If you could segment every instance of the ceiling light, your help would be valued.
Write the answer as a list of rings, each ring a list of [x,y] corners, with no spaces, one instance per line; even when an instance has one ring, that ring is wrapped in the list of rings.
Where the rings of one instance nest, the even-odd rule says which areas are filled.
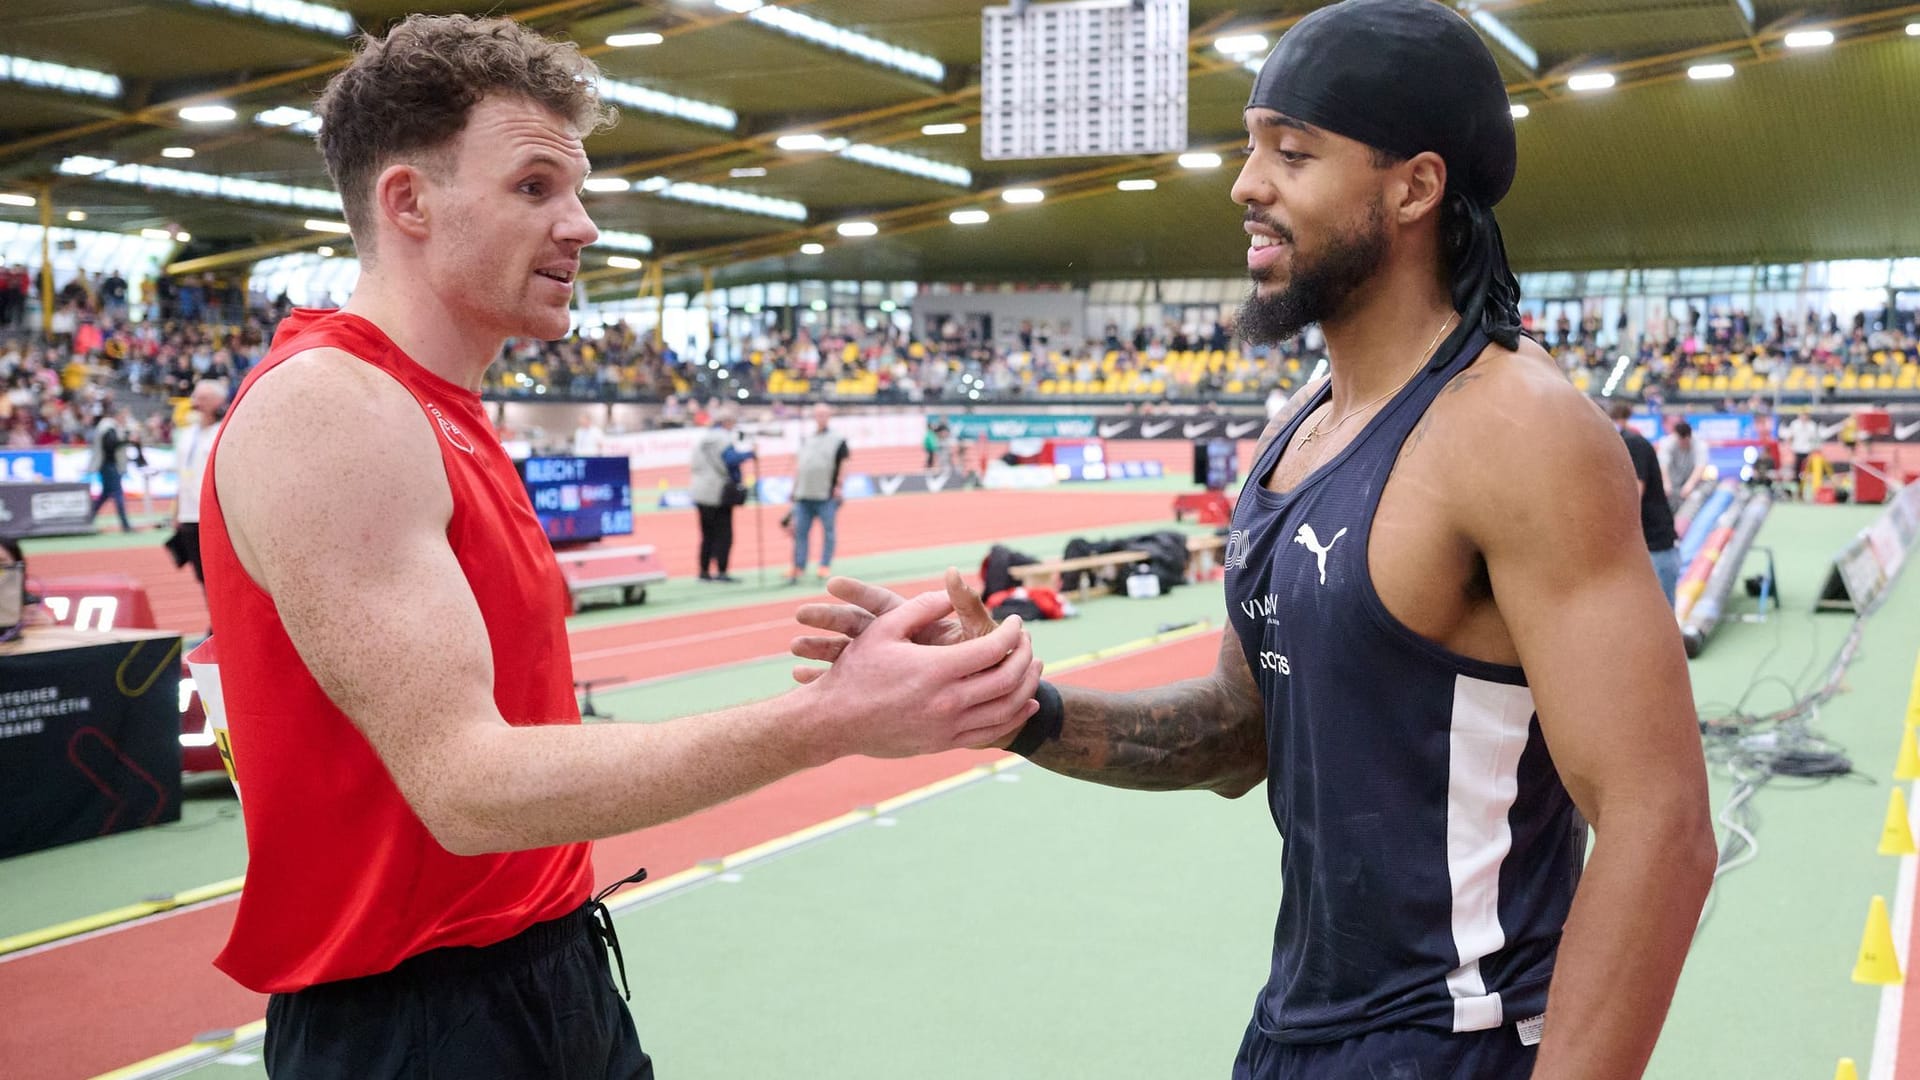
[[[819,255],[825,252],[825,248],[823,244],[810,242],[800,246],[800,253],[807,255]]]
[[[782,136],[776,140],[776,145],[779,149],[789,151],[824,151],[829,144],[825,137],[816,133],[806,133]]]
[[[1247,34],[1222,37],[1215,40],[1214,47],[1222,53],[1231,56],[1240,56],[1264,52],[1268,47],[1268,39],[1260,34]]]
[[[728,175],[732,178],[756,178],[766,176],[768,171],[765,167],[743,167],[731,169]]]
[[[163,229],[147,228],[140,229],[140,235],[144,238],[152,240],[166,241],[172,239],[172,234]]]
[[[330,246],[322,246],[317,249],[317,254],[323,257],[332,257],[335,253],[335,249]]]
[[[1687,71],[1688,77],[1693,80],[1698,81],[1718,80],[1731,78],[1735,71],[1733,65],[1726,63],[1715,63],[1690,66]]]
[[[817,312],[823,312],[827,310],[828,306],[827,302],[822,299],[817,299],[810,302],[810,310]]]
[[[1920,37],[1920,22],[1915,23],[1906,24],[1905,31],[1907,36]]]
[[[195,156],[195,151],[192,147],[176,146],[171,146],[161,149],[161,156],[171,159],[189,159]]]
[[[37,205],[36,200],[33,196],[3,192],[0,192],[0,205],[7,205],[23,207],[31,207]]]
[[[1157,181],[1153,179],[1130,179],[1118,181],[1117,188],[1122,191],[1150,191],[1157,188]]]
[[[612,48],[620,48],[639,47],[657,45],[663,42],[664,38],[661,34],[654,32],[636,32],[609,36],[605,41],[606,45]]]
[[[1831,30],[1809,30],[1788,33],[1783,40],[1787,48],[1796,49],[1831,46],[1836,38]]]
[[[602,101],[629,106],[660,115],[684,120],[724,130],[732,130],[738,126],[738,116],[732,110],[712,103],[679,97],[645,86],[602,76],[596,83]]]
[[[1190,152],[1181,154],[1178,159],[1179,165],[1185,168],[1197,170],[1218,168],[1223,161],[1219,154],[1208,152]]]
[[[309,111],[289,106],[279,106],[254,114],[253,121],[261,125],[272,127],[289,128],[311,135],[317,133],[321,125],[319,117]]]
[[[963,167],[883,147],[856,143],[838,151],[839,156],[865,164],[964,188],[971,188],[973,180],[971,172]]]
[[[1487,36],[1504,48],[1507,53],[1530,71],[1538,71],[1539,58],[1536,50],[1496,16],[1476,6],[1467,12],[1469,18]]]
[[[624,192],[630,190],[631,184],[628,180],[621,178],[599,178],[586,180],[583,184],[583,188],[589,192],[605,193],[610,192]]]
[[[963,134],[969,129],[965,123],[936,123],[924,125],[921,129],[921,134],[929,136],[939,136]]]
[[[122,85],[118,77],[104,72],[67,66],[47,61],[0,54],[0,80],[38,88],[110,99],[121,97]]]
[[[602,230],[595,243],[597,247],[646,253],[651,253],[654,247],[652,239],[643,234],[606,230]]]
[[[338,8],[297,0],[188,0],[197,6],[220,8],[245,17],[343,36],[353,33],[355,24],[351,13]]]
[[[182,120],[195,123],[219,123],[232,121],[237,115],[233,109],[224,105],[199,105],[182,108],[177,113]]]
[[[876,235],[879,229],[875,223],[867,221],[851,221],[842,223],[837,226],[837,231],[840,235],[850,237],[866,237]]]
[[[77,223],[86,221],[88,216],[85,211],[77,210],[69,210],[66,215],[66,220]]]
[[[1042,190],[1034,188],[1014,188],[1006,190],[1002,194],[1003,201],[1013,204],[1029,204],[1041,202],[1045,196]]]
[[[642,260],[633,257],[616,255],[607,257],[606,263],[610,267],[627,270],[637,270],[642,268],[643,264]]]
[[[954,211],[949,216],[952,223],[958,225],[972,225],[985,223],[991,218],[986,210],[971,209]]]
[[[346,223],[320,219],[307,219],[304,223],[304,227],[310,231],[327,233],[344,234],[350,234],[350,228]]]
[[[178,242],[183,243],[189,242],[192,238],[190,233],[183,231],[173,233],[173,239]]]
[[[1590,92],[1608,89],[1615,85],[1617,78],[1610,72],[1589,72],[1574,75],[1568,78],[1566,84],[1569,89],[1576,92]]]
[[[1511,116],[1515,119],[1523,119],[1530,115],[1530,110],[1529,106],[1519,103],[1512,103],[1510,107]]]
[[[755,0],[747,17],[757,23],[788,35],[847,54],[864,62],[877,64],[906,72],[930,83],[940,84],[946,76],[945,66],[934,57],[902,48],[830,23],[784,6],[760,4]]]
[[[715,0],[716,6],[728,11],[739,13],[750,12],[763,6],[763,0]]]

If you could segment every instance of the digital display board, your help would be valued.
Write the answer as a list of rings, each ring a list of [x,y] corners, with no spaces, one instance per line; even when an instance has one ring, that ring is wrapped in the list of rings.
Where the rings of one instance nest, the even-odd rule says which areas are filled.
[[[519,469],[533,507],[548,538],[555,541],[581,541],[633,533],[633,516],[630,466],[626,457],[568,457],[530,457],[519,463]]]

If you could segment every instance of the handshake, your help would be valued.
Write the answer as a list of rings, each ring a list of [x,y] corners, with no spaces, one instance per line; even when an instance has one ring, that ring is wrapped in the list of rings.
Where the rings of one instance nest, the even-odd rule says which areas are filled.
[[[816,699],[803,712],[817,729],[815,749],[830,759],[851,754],[885,758],[913,756],[960,748],[1005,747],[1040,707],[1034,698],[1043,668],[1017,615],[997,625],[957,571],[948,569],[944,588],[905,598],[889,590],[848,578],[832,578],[827,591],[841,602],[804,604],[795,617],[814,632],[795,637],[790,646],[795,657],[830,665],[798,664],[792,671],[799,695]]]

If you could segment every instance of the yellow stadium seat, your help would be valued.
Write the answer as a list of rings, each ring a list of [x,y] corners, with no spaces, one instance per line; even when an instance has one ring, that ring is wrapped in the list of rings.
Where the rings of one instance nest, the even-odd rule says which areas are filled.
[[[1051,394],[1056,392],[1056,381],[1051,379],[1047,379],[1040,382],[1039,387],[1039,392],[1043,394]]]
[[[1228,382],[1226,389],[1228,393],[1235,394],[1240,394],[1245,392],[1245,383],[1238,379],[1235,379]]]
[[[1689,372],[1681,375],[1678,381],[1679,388],[1683,391],[1690,391],[1695,388],[1696,378],[1694,374]]]
[[[1832,389],[1838,386],[1839,381],[1835,375],[1828,373],[1822,377],[1821,384],[1825,389]]]

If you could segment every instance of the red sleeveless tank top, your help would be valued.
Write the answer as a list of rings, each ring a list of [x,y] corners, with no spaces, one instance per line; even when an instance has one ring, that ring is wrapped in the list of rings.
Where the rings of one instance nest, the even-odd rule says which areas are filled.
[[[190,658],[240,794],[250,861],[231,936],[215,964],[242,985],[262,993],[293,991],[319,983],[380,973],[429,948],[489,945],[581,906],[591,890],[590,843],[471,857],[455,856],[439,845],[409,807],[371,746],[318,685],[289,639],[272,599],[249,576],[234,553],[214,479],[218,440],[204,473],[201,534],[213,638]],[[491,643],[496,706],[510,725],[578,724],[565,620],[569,607],[565,585],[513,465],[495,436],[478,395],[431,374],[409,358],[372,323],[344,312],[299,310],[281,323],[267,357],[246,378],[232,408],[239,411],[253,383],[288,357],[320,346],[342,350],[388,373],[413,396],[436,431],[454,508],[446,534],[482,613]],[[315,408],[352,408],[341,403],[315,403]]]

